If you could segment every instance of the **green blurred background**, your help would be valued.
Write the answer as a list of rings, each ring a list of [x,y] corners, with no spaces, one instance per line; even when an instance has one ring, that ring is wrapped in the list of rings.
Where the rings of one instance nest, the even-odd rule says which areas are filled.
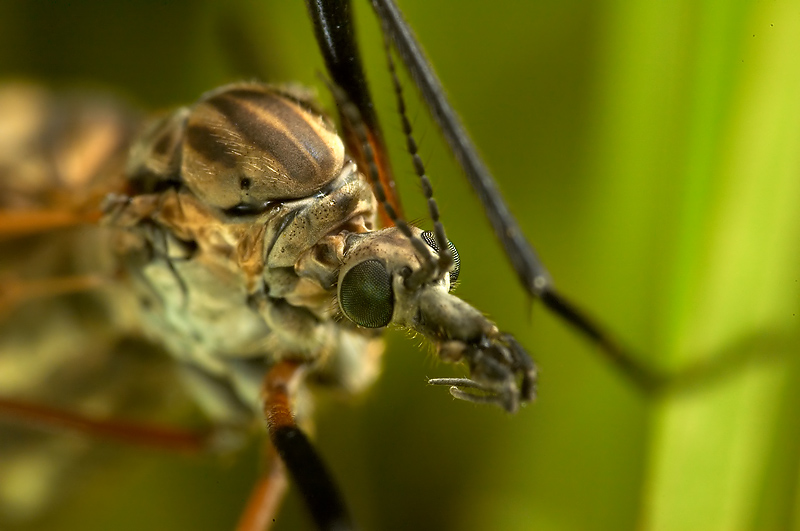
[[[496,409],[452,401],[445,389],[426,387],[424,378],[458,373],[400,332],[390,332],[383,377],[369,392],[353,401],[320,395],[316,439],[363,529],[553,530],[648,529],[681,530],[799,529],[800,391],[798,315],[800,308],[800,4],[796,1],[559,2],[498,0],[405,0],[400,2],[527,234],[563,291],[597,316],[648,364],[674,369],[702,360],[730,360],[730,375],[677,396],[649,402],[600,358],[590,343],[526,298],[491,233],[475,200],[419,103],[413,101],[411,114],[450,238],[458,245],[463,265],[458,294],[488,314],[530,349],[541,369],[540,400],[512,417]],[[90,2],[0,1],[0,76],[35,80],[50,86],[104,88],[154,110],[192,101],[208,89],[241,78],[320,84],[315,76],[322,68],[301,0]],[[109,465],[71,480],[64,500],[25,529],[231,529],[258,472],[259,458],[255,442],[247,452],[231,460],[191,459],[103,443]],[[375,21],[365,2],[355,2],[361,38],[410,218],[425,219],[411,168],[403,154]],[[307,529],[310,525],[300,501],[290,493],[275,529]]]

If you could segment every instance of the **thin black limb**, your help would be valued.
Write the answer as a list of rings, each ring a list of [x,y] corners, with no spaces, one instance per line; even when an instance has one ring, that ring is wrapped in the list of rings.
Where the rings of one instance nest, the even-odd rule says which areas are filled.
[[[550,276],[527,241],[501,195],[490,172],[479,156],[476,148],[449,102],[440,82],[411,29],[392,0],[373,0],[372,4],[383,26],[391,38],[403,62],[411,75],[430,111],[480,199],[493,228],[506,251],[522,283],[531,294],[540,296],[545,287],[551,283]]]
[[[660,393],[670,380],[670,376],[645,366],[629,353],[623,349],[607,334],[600,330],[598,325],[554,289],[546,289],[540,297],[545,306],[578,329],[586,336],[595,341],[601,348],[607,359],[614,364],[617,369],[624,374],[646,394],[650,395]]]
[[[337,0],[306,0],[307,6],[319,48],[325,60],[327,69],[335,85],[342,88],[348,99],[358,110],[368,132],[368,141],[373,151],[381,182],[385,190],[388,201],[396,212],[402,216],[402,208],[399,195],[396,191],[383,133],[370,94],[355,37],[350,2]],[[350,152],[361,166],[365,165],[361,144],[354,136],[346,117],[341,115],[345,136],[345,141]],[[388,218],[384,215],[384,222],[389,222]]]
[[[646,393],[656,391],[663,381],[664,377],[644,367],[628,352],[623,349],[595,322],[579,310],[555,289],[550,275],[523,234],[501,195],[490,172],[480,157],[476,148],[449,102],[440,82],[411,29],[393,0],[371,0],[384,29],[389,35],[450,147],[466,174],[471,185],[479,197],[496,236],[503,246],[521,282],[529,294],[541,299],[545,306],[599,344],[610,361],[633,380]]]
[[[645,367],[596,323],[556,290],[550,275],[525,237],[502,197],[491,174],[479,155],[473,143],[448,100],[439,80],[411,30],[393,0],[371,0],[382,26],[392,41],[428,107],[482,203],[496,236],[500,241],[522,284],[530,295],[540,299],[548,309],[558,315],[600,346],[607,359],[647,394],[658,392],[666,380],[665,376]],[[360,111],[369,131],[374,110],[361,65],[357,46],[353,37],[349,0],[307,0],[319,44],[334,81]]]
[[[294,387],[298,382],[302,369],[301,364],[291,361],[282,361],[271,368],[267,375],[264,385],[264,411],[270,435],[270,439],[306,502],[315,523],[321,531],[339,531],[354,530],[355,526],[339,491],[327,468],[309,440],[296,424],[291,410],[290,399]]]
[[[350,1],[333,0],[305,0],[314,26],[315,35],[324,58],[329,74],[336,85],[342,88],[348,96],[349,100],[359,109],[363,120],[369,129],[379,129],[377,116],[367,84],[366,78],[355,40]]]

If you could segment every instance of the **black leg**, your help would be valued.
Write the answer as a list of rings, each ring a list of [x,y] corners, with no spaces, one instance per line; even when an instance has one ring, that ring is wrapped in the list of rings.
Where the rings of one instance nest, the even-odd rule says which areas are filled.
[[[264,412],[271,440],[286,467],[304,499],[318,528],[325,531],[343,531],[355,528],[346,506],[329,472],[309,440],[296,424],[290,404],[292,394],[302,375],[302,364],[290,361],[283,361],[272,367],[267,375],[264,386]]]

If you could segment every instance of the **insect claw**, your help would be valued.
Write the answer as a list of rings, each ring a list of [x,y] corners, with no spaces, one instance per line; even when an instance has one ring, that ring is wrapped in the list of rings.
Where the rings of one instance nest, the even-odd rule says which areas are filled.
[[[514,387],[507,387],[499,391],[491,386],[477,382],[467,378],[437,378],[428,380],[429,385],[450,385],[449,392],[455,398],[473,403],[484,404],[494,404],[504,409],[510,413],[515,413],[519,408],[520,402],[519,393]],[[482,392],[482,394],[466,391],[463,389],[473,389]]]
[[[466,378],[434,378],[428,380],[428,384],[442,386],[446,385],[454,387],[463,387],[477,389],[484,391],[487,391],[486,387],[473,380]]]
[[[460,387],[452,386],[449,390],[450,394],[455,398],[469,402],[480,404],[495,404],[510,413],[515,413],[519,407],[519,402],[514,393],[501,393],[489,392],[486,394],[478,394],[462,390]]]

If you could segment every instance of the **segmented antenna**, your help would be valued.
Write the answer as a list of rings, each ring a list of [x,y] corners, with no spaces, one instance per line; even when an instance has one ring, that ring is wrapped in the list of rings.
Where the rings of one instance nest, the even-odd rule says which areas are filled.
[[[388,30],[384,27],[383,31],[384,43],[388,68],[392,79],[397,101],[397,109],[401,119],[403,132],[406,138],[408,153],[411,155],[416,175],[418,176],[428,206],[429,214],[433,222],[435,239],[439,253],[438,268],[440,272],[450,272],[454,266],[454,260],[443,225],[440,220],[438,205],[433,197],[432,185],[426,174],[423,163],[418,153],[418,148],[413,136],[411,125],[408,120],[402,87],[400,83],[392,54]]]
[[[383,186],[380,181],[377,166],[372,148],[368,141],[366,129],[359,110],[348,98],[342,89],[333,83],[323,78],[333,96],[344,118],[351,124],[353,131],[362,147],[364,157],[367,163],[366,173],[378,201],[384,208],[391,221],[410,242],[422,260],[422,267],[416,272],[405,278],[406,287],[413,290],[417,288],[441,272],[437,270],[438,263],[433,259],[431,247],[412,233],[406,221],[399,216],[387,199]]]

